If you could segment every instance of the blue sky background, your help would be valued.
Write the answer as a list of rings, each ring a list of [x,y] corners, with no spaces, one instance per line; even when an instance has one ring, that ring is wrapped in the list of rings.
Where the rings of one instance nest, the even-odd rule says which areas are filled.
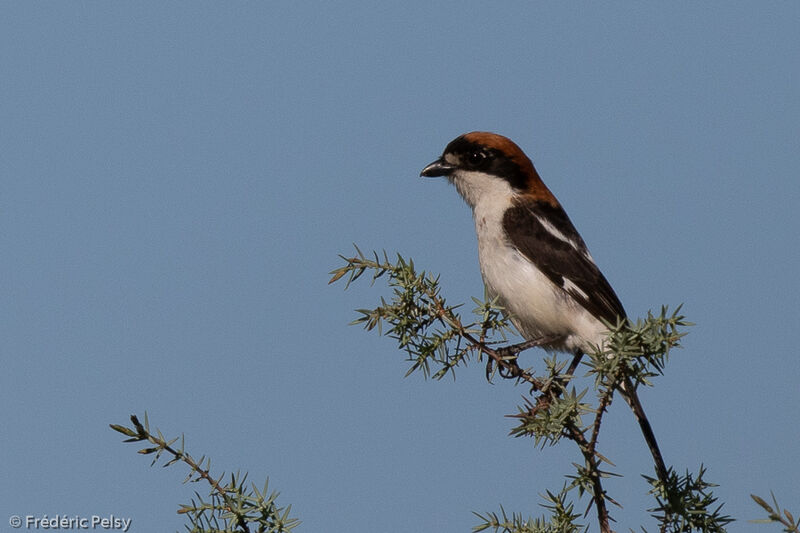
[[[167,435],[185,434],[189,452],[211,456],[216,470],[246,470],[256,482],[267,477],[304,524],[298,531],[466,531],[478,521],[470,511],[512,510],[539,515],[540,492],[557,490],[579,456],[570,444],[536,451],[530,440],[507,437],[522,390],[505,383],[485,384],[481,364],[462,369],[455,381],[427,382],[417,375],[403,379],[407,364],[391,340],[348,326],[356,308],[374,305],[384,288],[327,286],[328,274],[352,245],[401,253],[440,275],[452,303],[483,295],[470,212],[447,182],[418,179],[418,173],[457,134],[477,129],[503,132],[524,148],[574,221],[631,315],[683,302],[688,318],[696,323],[662,379],[642,396],[668,461],[681,470],[705,464],[726,511],[739,519],[729,531],[778,531],[746,522],[762,516],[748,494],[770,494],[799,514],[800,368],[798,353],[800,148],[800,5],[796,2],[685,2],[671,5],[455,1],[443,2],[230,3],[6,2],[0,8],[0,285],[0,422],[0,532],[11,515],[115,515],[133,519],[132,532],[181,530],[184,522],[174,511],[200,487],[181,485],[185,468],[155,469],[107,427],[144,410]],[[647,450],[626,407],[618,402],[607,418],[600,446],[625,477],[606,484],[624,508],[611,510],[622,530],[648,523],[643,472],[650,473]],[[526,355],[531,365],[540,365],[541,352]]]

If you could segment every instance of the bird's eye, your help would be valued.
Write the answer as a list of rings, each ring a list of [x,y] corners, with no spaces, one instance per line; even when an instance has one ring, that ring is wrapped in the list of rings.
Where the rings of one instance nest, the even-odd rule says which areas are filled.
[[[466,161],[469,166],[473,167],[477,167],[481,166],[488,157],[485,151],[474,151],[467,154]]]

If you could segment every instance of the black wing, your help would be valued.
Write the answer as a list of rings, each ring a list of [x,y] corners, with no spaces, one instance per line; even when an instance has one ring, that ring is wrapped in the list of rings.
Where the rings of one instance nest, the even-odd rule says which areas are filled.
[[[563,289],[594,316],[615,323],[618,317],[625,317],[625,311],[616,294],[591,257],[582,239],[564,211],[561,207],[531,200],[519,203],[506,211],[503,220],[503,227],[510,242],[554,283]]]

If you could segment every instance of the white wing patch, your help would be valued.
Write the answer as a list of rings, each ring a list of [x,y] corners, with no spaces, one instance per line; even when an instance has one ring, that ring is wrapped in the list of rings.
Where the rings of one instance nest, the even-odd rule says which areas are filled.
[[[589,296],[577,285],[572,281],[566,277],[562,277],[562,288],[569,293],[576,294],[580,295],[583,299],[588,300]]]
[[[534,215],[542,226],[552,235],[558,239],[569,244],[571,246],[577,251],[581,251],[581,246],[576,242],[565,235],[548,220],[535,214]]]
[[[534,213],[533,214],[542,226],[552,235],[558,239],[568,244],[592,264],[596,264],[585,245],[581,243],[569,238],[548,220]],[[566,279],[565,283],[569,281]],[[574,285],[571,281],[570,284]]]

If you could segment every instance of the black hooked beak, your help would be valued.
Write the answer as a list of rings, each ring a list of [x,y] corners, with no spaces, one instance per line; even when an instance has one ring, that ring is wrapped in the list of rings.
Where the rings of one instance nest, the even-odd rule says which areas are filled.
[[[455,170],[455,166],[448,163],[442,158],[439,159],[426,166],[420,173],[420,177],[435,177],[448,176]]]

